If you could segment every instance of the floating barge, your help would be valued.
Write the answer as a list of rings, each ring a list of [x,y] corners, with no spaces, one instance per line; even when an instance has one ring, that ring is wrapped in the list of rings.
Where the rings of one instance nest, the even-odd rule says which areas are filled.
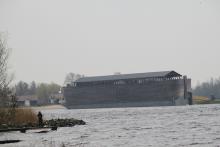
[[[158,106],[168,106],[183,105],[192,104],[191,81],[192,80],[174,71],[164,71],[160,72],[137,73],[131,74],[123,74],[103,76],[88,77],[84,77],[79,79],[72,83],[67,85],[64,89],[64,97],[66,101],[66,107],[74,109],[95,108],[103,108],[126,107],[135,107]]]

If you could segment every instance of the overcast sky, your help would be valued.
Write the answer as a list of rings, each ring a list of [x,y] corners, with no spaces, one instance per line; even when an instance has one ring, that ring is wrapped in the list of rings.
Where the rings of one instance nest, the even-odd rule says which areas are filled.
[[[205,81],[212,77],[220,77],[220,1],[218,0],[125,0],[48,0],[0,0],[0,32],[8,32],[8,44],[12,49],[10,64],[11,71],[15,73],[15,81],[23,80],[29,82],[34,80],[38,82],[54,82],[62,84],[67,73],[72,72],[87,75],[85,76],[106,75],[112,74],[116,72],[126,73],[147,72],[169,70],[175,70],[181,74],[185,74],[192,78],[194,86],[199,81]]]

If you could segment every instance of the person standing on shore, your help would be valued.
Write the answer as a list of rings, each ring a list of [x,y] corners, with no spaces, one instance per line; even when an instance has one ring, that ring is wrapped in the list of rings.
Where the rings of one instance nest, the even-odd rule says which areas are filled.
[[[43,116],[41,112],[39,110],[37,117],[38,115],[38,125],[41,127],[43,127]]]

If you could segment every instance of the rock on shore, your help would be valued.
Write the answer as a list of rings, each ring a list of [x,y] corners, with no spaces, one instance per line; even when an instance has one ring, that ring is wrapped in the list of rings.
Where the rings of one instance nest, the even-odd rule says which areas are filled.
[[[78,120],[73,118],[69,119],[58,119],[44,120],[43,125],[43,126],[48,127],[71,127],[77,125],[83,125],[87,124],[82,120]],[[0,124],[0,129],[5,129],[20,128],[38,127],[42,127],[35,123],[29,123],[25,124]]]
[[[66,127],[71,127],[77,125],[83,125],[87,124],[82,120],[79,120],[75,119],[71,118],[73,119],[56,119],[46,120],[44,121],[44,125],[49,126]]]

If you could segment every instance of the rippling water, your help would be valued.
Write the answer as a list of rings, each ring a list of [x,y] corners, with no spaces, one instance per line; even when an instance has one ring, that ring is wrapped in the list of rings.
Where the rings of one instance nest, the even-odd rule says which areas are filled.
[[[57,110],[51,110],[43,111],[44,117],[51,118],[75,118],[82,119],[87,122],[87,125],[83,126],[68,127],[60,128],[56,131],[52,131],[45,134],[39,134],[28,132],[24,134],[17,132],[0,134],[0,140],[7,139],[19,139],[24,140],[20,143],[3,145],[1,146],[25,146],[29,147],[48,146],[61,146],[62,143],[66,146],[89,147],[99,147],[112,146],[116,147],[121,146],[127,147],[128,146],[141,146],[145,147],[150,146],[157,146],[161,147],[168,146],[199,146],[197,147],[206,146],[220,146],[220,105],[196,105],[198,106],[156,107],[124,108],[100,109],[89,109],[67,110],[63,109]]]

